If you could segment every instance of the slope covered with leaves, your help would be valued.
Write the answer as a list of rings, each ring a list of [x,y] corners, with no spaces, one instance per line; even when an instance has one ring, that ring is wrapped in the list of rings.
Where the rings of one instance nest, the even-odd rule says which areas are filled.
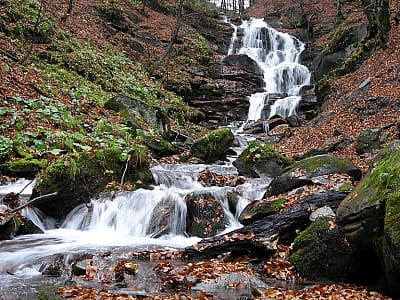
[[[124,149],[126,156],[136,147],[143,147],[143,136],[161,137],[155,128],[138,115],[135,121],[136,129],[127,125],[125,120],[118,114],[103,109],[103,104],[115,95],[124,95],[159,109],[168,117],[172,129],[170,139],[178,132],[190,136],[198,134],[202,129],[190,122],[199,117],[199,113],[187,105],[175,92],[189,89],[190,68],[203,69],[214,54],[209,42],[190,24],[198,25],[199,20],[213,19],[207,15],[208,11],[204,9],[199,17],[186,18],[191,22],[181,21],[178,40],[164,62],[151,75],[149,72],[157,58],[163,54],[172,37],[173,30],[176,25],[175,1],[155,1],[138,2],[132,1],[72,1],[72,10],[68,6],[68,1],[9,0],[0,2],[0,111],[0,149],[2,161],[13,161],[17,159],[40,159],[42,166],[60,154],[115,146]],[[197,2],[186,2],[184,13],[189,14],[196,8]]]

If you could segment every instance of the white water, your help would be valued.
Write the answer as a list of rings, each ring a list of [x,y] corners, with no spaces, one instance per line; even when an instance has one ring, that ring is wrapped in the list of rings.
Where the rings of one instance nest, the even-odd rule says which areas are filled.
[[[301,99],[300,92],[301,87],[310,83],[310,71],[304,66],[300,64],[300,56],[305,47],[303,43],[296,38],[286,33],[282,33],[277,31],[271,27],[261,19],[252,18],[242,22],[241,26],[231,25],[234,29],[229,48],[228,55],[237,54],[245,54],[255,61],[263,71],[264,92],[260,93],[256,93],[249,96],[250,105],[248,115],[248,121],[261,119],[263,110],[269,95],[274,94],[279,94],[281,99],[271,104],[271,111],[269,115],[263,117],[267,119],[276,114],[285,117],[296,114],[296,108]],[[243,30],[243,38],[238,37],[238,30]]]
[[[180,165],[160,165],[154,167],[152,171],[157,185],[151,190],[140,189],[136,191],[118,193],[113,199],[107,198],[97,200],[93,199],[89,204],[76,207],[66,218],[60,227],[56,229],[54,221],[47,218],[37,209],[27,209],[24,213],[37,225],[44,230],[45,234],[20,236],[8,241],[0,241],[0,271],[10,270],[17,275],[28,276],[39,273],[40,266],[55,255],[64,255],[74,253],[80,253],[86,250],[97,251],[117,247],[136,247],[152,245],[179,248],[189,246],[200,239],[196,237],[187,237],[185,233],[186,221],[186,211],[185,196],[190,193],[211,193],[215,198],[220,200],[230,224],[225,231],[232,230],[241,226],[237,220],[238,215],[249,201],[261,198],[268,182],[256,180],[237,187],[205,187],[195,180],[198,173],[206,167],[213,171],[220,172],[226,175],[237,175],[236,169],[232,166]],[[154,232],[149,231],[154,208],[163,201],[172,202],[174,207],[170,216],[170,224],[169,233],[158,238],[151,237]],[[239,197],[236,217],[231,214],[226,198],[228,191],[235,191]],[[12,186],[8,186],[7,192],[19,192],[20,185],[15,185],[13,191]]]

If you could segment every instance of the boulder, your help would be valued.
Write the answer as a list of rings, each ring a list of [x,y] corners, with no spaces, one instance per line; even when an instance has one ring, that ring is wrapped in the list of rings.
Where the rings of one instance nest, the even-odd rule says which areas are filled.
[[[215,235],[224,230],[228,222],[221,204],[220,200],[216,199],[212,194],[199,192],[200,193],[194,193],[187,195],[185,200],[187,204],[187,225],[186,232],[191,236],[195,236],[203,238],[215,236]]]
[[[232,164],[238,169],[239,175],[256,178],[261,177],[273,177],[277,176],[281,173],[283,169],[292,163],[290,159],[284,156],[277,151],[269,144],[264,144],[258,141],[252,141],[248,146],[239,156]]]
[[[149,184],[152,180],[152,176],[148,166],[148,162],[141,149],[132,149],[131,160],[125,173],[126,162],[121,160],[122,151],[118,148],[110,148],[94,151],[93,155],[87,152],[77,153],[62,156],[46,168],[40,173],[31,198],[56,192],[58,192],[57,196],[47,201],[35,205],[48,216],[59,218],[66,216],[75,206],[86,202],[104,189],[109,182],[114,181],[120,181],[123,174],[126,181],[136,184],[139,179],[142,184]]]
[[[282,207],[286,200],[285,198],[280,198],[282,199],[277,199],[272,201],[260,200],[253,201],[246,206],[241,213],[239,217],[240,223],[247,225],[252,223],[255,221],[279,212],[282,208]]]
[[[125,118],[127,123],[131,123],[136,124],[138,119],[142,119],[144,121],[148,124],[155,126],[161,136],[168,139],[170,132],[170,123],[168,118],[166,114],[158,107],[150,105],[140,100],[125,96],[118,95],[112,98],[104,104],[104,108],[115,111],[120,113]]]
[[[322,154],[308,158],[302,160],[294,163],[284,170],[284,173],[274,179],[268,189],[266,196],[276,195],[290,191],[294,189],[305,185],[312,184],[312,178],[324,175],[338,173],[344,173],[352,176],[354,180],[360,180],[362,173],[362,171],[356,167],[349,161],[345,159],[326,154]]]
[[[151,234],[152,238],[157,238],[161,236],[170,232],[171,228],[171,221],[172,223],[171,217],[175,208],[176,202],[169,199],[164,199],[159,202],[153,210],[151,219],[147,234]]]
[[[295,270],[304,278],[315,281],[333,281],[346,282],[354,277],[354,269],[357,250],[355,247],[346,242],[343,234],[336,226],[334,218],[330,217],[320,217],[315,221],[295,239],[289,260],[295,267]]]
[[[228,149],[233,144],[234,136],[230,129],[231,128],[219,128],[208,133],[193,143],[191,150],[194,156],[198,157],[208,162],[212,162],[224,158]]]
[[[357,138],[356,141],[355,145],[357,154],[361,155],[362,154],[372,152],[377,150],[380,148],[380,144],[379,137],[381,133],[382,130],[378,128],[373,128],[371,129],[367,129],[363,130]]]
[[[400,200],[400,141],[395,141],[381,151],[374,163],[374,167],[370,171],[357,186],[354,190],[340,205],[336,213],[337,218],[340,228],[345,234],[347,240],[356,245],[361,253],[364,253],[371,265],[378,263],[378,266],[369,268],[369,275],[372,277],[378,274],[381,276],[380,281],[383,288],[393,295],[400,296],[400,287],[398,283],[400,279]]]

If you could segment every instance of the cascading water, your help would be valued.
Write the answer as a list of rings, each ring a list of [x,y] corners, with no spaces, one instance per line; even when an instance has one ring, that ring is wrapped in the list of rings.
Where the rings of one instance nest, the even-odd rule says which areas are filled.
[[[111,248],[114,252],[121,248],[131,247],[128,249],[157,246],[180,248],[194,244],[199,238],[186,236],[186,207],[185,196],[191,193],[205,193],[213,195],[215,199],[219,200],[229,223],[226,232],[241,226],[237,220],[239,212],[252,200],[261,198],[268,182],[254,180],[237,187],[205,187],[197,180],[197,174],[206,168],[213,172],[228,175],[237,175],[237,170],[230,165],[159,165],[152,168],[153,175],[156,185],[150,190],[141,189],[131,192],[123,192],[97,199],[93,199],[87,204],[80,205],[70,212],[60,227],[56,227],[54,220],[45,217],[39,210],[31,208],[24,209],[23,214],[28,216],[45,233],[20,236],[8,241],[0,241],[0,279],[4,284],[0,285],[0,295],[19,293],[21,288],[28,290],[20,285],[24,282],[30,286],[35,282],[39,282],[41,277],[40,269],[42,265],[47,265],[60,257],[66,260],[72,255],[80,255],[84,253],[97,253]],[[159,234],[160,228],[153,222],[155,218],[153,214],[157,205],[168,204],[172,205],[169,215],[169,227],[167,231]],[[238,196],[236,216],[229,211],[227,199],[228,192],[234,191]],[[0,189],[0,193],[19,192],[21,184]],[[26,296],[18,299],[30,299],[29,292]]]
[[[296,113],[296,108],[301,99],[300,93],[301,87],[310,83],[310,73],[306,66],[300,65],[300,56],[305,47],[304,44],[294,37],[286,33],[279,32],[272,28],[261,19],[252,18],[241,22],[243,23],[239,26],[231,24],[234,30],[231,40],[228,55],[237,54],[243,54],[248,56],[256,62],[263,71],[264,92],[253,94],[249,96],[250,105],[248,115],[248,120],[268,119],[274,115],[279,115],[282,117],[287,117]],[[271,107],[268,115],[262,115],[266,104]],[[243,36],[239,38],[238,30],[243,30]]]

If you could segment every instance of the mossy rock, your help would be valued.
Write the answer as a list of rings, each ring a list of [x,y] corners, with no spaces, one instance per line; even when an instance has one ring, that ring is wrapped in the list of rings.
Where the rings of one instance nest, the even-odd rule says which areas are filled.
[[[258,141],[252,141],[248,146],[239,156],[232,164],[237,168],[240,175],[250,177],[275,177],[281,174],[284,168],[290,165],[292,162],[290,159],[281,154],[277,151],[269,144],[264,144]]]
[[[354,180],[360,180],[362,173],[362,171],[356,167],[349,161],[345,159],[326,154],[324,155],[319,155],[301,160],[294,163],[284,170],[284,173],[274,179],[268,189],[267,196],[276,195],[290,191],[294,189],[308,184],[312,184],[312,178],[324,175],[338,173],[344,173],[352,176]],[[300,176],[295,175],[297,169],[305,173]]]
[[[117,112],[121,112],[123,116],[126,120],[126,122],[131,122],[136,125],[140,119],[146,123],[151,125],[155,127],[155,128],[162,137],[168,139],[170,132],[170,123],[168,118],[161,108],[148,104],[143,101],[129,97],[120,95],[112,98],[105,103],[104,107]]]
[[[372,152],[380,149],[380,144],[379,137],[382,131],[380,128],[369,128],[371,129],[367,129],[363,130],[357,138],[355,145],[357,154],[362,154]]]
[[[322,217],[313,222],[308,228],[300,233],[294,241],[292,253],[288,260],[294,265],[297,272],[303,277],[309,280],[322,281],[347,281],[354,276],[354,262],[357,252],[356,248],[345,242],[344,235],[339,231],[337,227],[333,228],[331,227],[334,221],[334,218]]]
[[[127,162],[121,161],[122,150],[115,148],[110,148],[94,151],[94,154],[84,153],[76,153],[60,157],[53,163],[43,170],[38,179],[36,186],[32,197],[58,192],[57,198],[36,205],[47,215],[58,218],[65,216],[71,210],[78,205],[86,202],[92,197],[96,195],[103,190],[107,184],[112,181],[120,181]],[[144,184],[149,184],[152,180],[152,175],[147,165],[128,168],[125,174],[125,182],[129,181],[133,183],[139,180]],[[136,157],[134,152],[131,157]]]
[[[151,136],[144,136],[144,143],[150,150],[153,153],[155,157],[163,157],[172,155],[177,154],[177,151],[175,147],[169,142],[161,138],[159,138]]]
[[[35,177],[38,172],[45,167],[47,162],[46,160],[30,159],[20,159],[8,163],[3,166],[2,169],[4,173],[9,174],[13,176],[20,177],[31,178]]]
[[[247,225],[252,223],[257,220],[259,220],[270,215],[277,213],[282,209],[283,205],[286,201],[285,197],[271,201],[264,201],[262,200],[258,201],[254,201],[247,205],[239,216],[239,220],[242,224]]]
[[[352,193],[342,201],[336,213],[340,227],[345,233],[347,239],[351,242],[356,244],[360,250],[364,252],[369,251],[379,260],[382,271],[382,278],[383,288],[396,295],[400,295],[400,287],[397,285],[400,280],[400,141],[395,141],[381,151],[374,162],[374,166],[371,170],[356,187]]]
[[[58,286],[48,286],[50,287],[43,288],[39,293],[37,297],[37,300],[62,300],[66,298],[59,296],[56,294],[59,288]]]
[[[208,162],[212,162],[224,158],[227,151],[233,144],[234,136],[229,128],[220,128],[210,132],[201,138],[194,142],[191,148],[193,155],[202,159]]]

